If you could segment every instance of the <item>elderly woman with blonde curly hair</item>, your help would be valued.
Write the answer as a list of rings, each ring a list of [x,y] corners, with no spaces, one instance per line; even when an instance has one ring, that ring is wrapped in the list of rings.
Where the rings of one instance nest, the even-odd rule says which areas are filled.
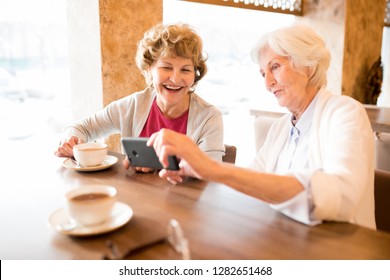
[[[56,156],[73,157],[72,147],[77,143],[88,142],[116,133],[120,133],[122,137],[148,137],[163,128],[167,128],[190,137],[200,149],[215,159],[220,161],[224,155],[222,114],[219,110],[202,99],[194,92],[197,84],[207,72],[206,59],[203,53],[202,40],[189,25],[181,24],[164,25],[160,23],[145,33],[143,38],[138,42],[136,61],[138,67],[144,75],[147,86],[144,90],[135,93],[113,102],[100,111],[66,128],[66,135],[55,152]],[[150,171],[146,168],[137,167],[139,171]],[[129,167],[130,163],[125,161],[125,168]]]

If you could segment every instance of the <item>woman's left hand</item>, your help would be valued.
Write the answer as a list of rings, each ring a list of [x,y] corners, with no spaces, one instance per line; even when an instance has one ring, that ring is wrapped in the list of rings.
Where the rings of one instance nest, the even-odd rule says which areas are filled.
[[[126,157],[123,161],[123,165],[126,170],[128,170],[130,168],[137,172],[148,173],[154,172],[154,169],[145,167],[136,167],[132,166],[128,157],[126,155]]]

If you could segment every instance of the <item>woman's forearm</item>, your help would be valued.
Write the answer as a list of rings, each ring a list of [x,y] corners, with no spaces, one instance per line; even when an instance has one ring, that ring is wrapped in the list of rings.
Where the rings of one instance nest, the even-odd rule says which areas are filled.
[[[213,169],[213,172],[210,172],[205,179],[218,182],[226,185],[236,190],[270,203],[277,204],[288,200],[297,194],[304,190],[304,189],[300,182],[293,176],[285,176],[263,173],[260,172],[242,168],[226,163],[216,163],[216,165]]]

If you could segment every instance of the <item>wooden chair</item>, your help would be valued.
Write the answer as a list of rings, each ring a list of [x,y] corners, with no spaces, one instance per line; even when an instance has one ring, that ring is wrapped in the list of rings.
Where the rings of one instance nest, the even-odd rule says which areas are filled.
[[[390,232],[390,172],[382,170],[376,169],[375,172],[374,195],[375,195],[375,217],[377,229]]]
[[[234,165],[236,158],[237,148],[235,146],[227,145],[225,143],[225,154],[222,158],[222,161],[225,162],[233,163]]]

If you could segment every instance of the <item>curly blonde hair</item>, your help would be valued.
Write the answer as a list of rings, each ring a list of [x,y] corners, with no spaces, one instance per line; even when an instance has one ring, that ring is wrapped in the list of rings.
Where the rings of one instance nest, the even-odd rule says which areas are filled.
[[[203,53],[203,42],[199,35],[188,25],[179,23],[168,25],[158,24],[145,33],[143,38],[138,43],[136,58],[136,64],[144,76],[148,85],[152,87],[152,81],[148,71],[150,67],[158,58],[170,56],[176,56],[191,59],[194,65],[195,75],[195,79],[192,88],[194,89],[198,81],[202,79],[207,72],[206,62],[207,58]]]

